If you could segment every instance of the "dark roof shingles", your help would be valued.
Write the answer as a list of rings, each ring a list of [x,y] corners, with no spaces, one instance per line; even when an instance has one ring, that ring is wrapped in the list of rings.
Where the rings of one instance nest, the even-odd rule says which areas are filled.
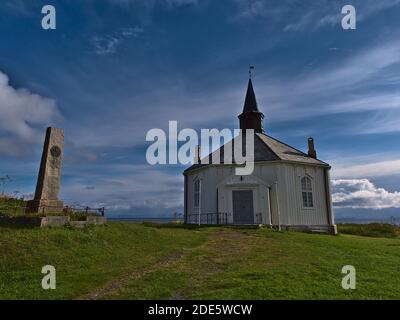
[[[254,145],[254,162],[267,161],[288,161],[316,165],[329,166],[327,163],[311,157],[307,154],[288,145],[265,134],[256,133]],[[205,158],[202,159],[203,164],[195,164],[185,170],[184,173],[188,172],[195,169],[207,166],[209,164],[204,164],[204,159],[208,158],[209,159],[208,163],[211,163],[212,153]],[[226,147],[232,148],[232,140],[220,148],[219,147],[220,155],[220,163],[224,164],[224,151]],[[239,138],[235,138],[233,141],[235,141]],[[214,151],[214,153],[218,151]]]

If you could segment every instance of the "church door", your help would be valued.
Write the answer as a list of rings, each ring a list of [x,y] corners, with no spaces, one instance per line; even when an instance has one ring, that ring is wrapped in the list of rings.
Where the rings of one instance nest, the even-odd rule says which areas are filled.
[[[254,220],[253,197],[253,190],[236,190],[232,191],[233,195],[233,220],[234,224],[254,224]]]

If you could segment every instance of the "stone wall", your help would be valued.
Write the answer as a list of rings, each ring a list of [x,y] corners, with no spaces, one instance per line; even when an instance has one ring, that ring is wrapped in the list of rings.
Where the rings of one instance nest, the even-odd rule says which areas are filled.
[[[87,216],[85,221],[71,221],[69,216],[49,216],[47,217],[0,217],[0,225],[6,226],[29,227],[63,227],[69,225],[74,228],[83,228],[90,225],[104,225],[107,221],[106,217],[100,216]]]
[[[50,216],[42,218],[40,227],[59,227],[67,225],[70,221],[70,217],[68,216]]]

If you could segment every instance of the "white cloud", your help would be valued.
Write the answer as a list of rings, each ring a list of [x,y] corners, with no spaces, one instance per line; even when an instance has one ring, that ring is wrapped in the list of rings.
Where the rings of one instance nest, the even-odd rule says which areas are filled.
[[[375,210],[391,208],[400,208],[400,192],[390,192],[382,188],[377,187],[367,179],[340,179],[336,180],[332,180],[333,190],[332,198],[335,207],[340,208],[367,209],[375,209]]]
[[[314,17],[313,16],[312,12],[309,12],[304,15],[297,21],[294,23],[289,24],[285,26],[283,30],[286,31],[297,31],[303,28],[308,25],[312,22]]]
[[[400,110],[400,94],[394,92],[374,93],[366,89],[367,94],[359,95],[355,93],[361,87],[370,85],[369,81],[375,81],[389,68],[394,68],[396,64],[400,64],[400,42],[392,42],[367,48],[349,58],[323,68],[315,72],[310,72],[288,78],[273,74],[255,80],[257,98],[271,122],[291,120],[302,121],[300,119],[329,114],[369,111],[377,111]],[[243,83],[228,88],[220,87],[212,92],[202,90],[190,91],[190,84],[175,75],[159,76],[151,82],[151,89],[158,88],[144,99],[140,92],[135,96],[129,96],[122,101],[117,95],[112,107],[119,112],[106,113],[106,120],[103,114],[90,115],[91,119],[98,117],[103,124],[99,131],[92,128],[79,126],[79,130],[71,130],[73,135],[79,133],[80,145],[101,146],[119,145],[124,146],[143,144],[146,131],[152,128],[166,128],[169,120],[177,120],[180,127],[198,128],[205,125],[213,125],[219,121],[225,121],[228,115],[233,115],[232,106],[237,107],[237,112],[241,111],[244,92]],[[351,133],[365,131],[365,128],[359,128],[361,121],[350,127]],[[375,130],[385,130],[385,122],[381,122]],[[193,110],[202,110],[194,118]],[[174,77],[174,81],[170,82],[170,77]],[[116,132],[115,123],[119,124]],[[153,111],[158,112],[155,118]],[[141,119],[139,124],[135,119]],[[221,112],[215,113],[216,108]],[[209,114],[213,114],[211,121]],[[398,119],[394,116],[393,121]],[[133,121],[136,125],[132,126]]]
[[[171,215],[173,211],[183,207],[183,176],[171,173],[158,167],[153,167],[149,165],[116,165],[92,164],[90,169],[97,168],[100,173],[87,173],[81,178],[79,170],[73,175],[74,168],[69,168],[69,173],[76,177],[65,183],[62,189],[63,199],[69,204],[76,204],[93,207],[105,207],[110,211],[128,211],[134,208],[140,208],[148,210],[155,209],[164,208],[162,213],[169,212]],[[105,171],[110,175],[103,175]],[[154,212],[155,216],[159,213]]]
[[[200,0],[147,0],[142,2],[142,4],[144,4],[148,7],[152,8],[157,5],[164,5],[178,7],[188,5],[196,5],[198,4]],[[108,0],[113,4],[126,6],[140,3],[141,1],[142,0]]]
[[[103,35],[105,36],[95,36],[92,38],[92,42],[94,46],[96,54],[101,55],[106,55],[115,53],[117,50],[117,46],[121,43],[121,39],[118,38],[113,36]]]
[[[400,67],[400,41],[387,41],[363,49],[348,58],[301,75],[293,77],[293,79],[283,79],[278,77],[276,83],[270,80],[266,83],[256,84],[257,87],[265,87],[258,95],[262,104],[269,105],[271,116],[278,120],[290,120],[319,115],[369,111],[385,112],[389,110],[400,110],[400,94],[397,85],[398,78],[388,76]],[[380,126],[377,122],[373,128],[374,132],[387,131],[383,122]],[[366,130],[356,123],[352,131],[363,134]],[[370,89],[385,85],[385,89],[379,91]],[[286,93],[290,87],[290,96]]]
[[[0,154],[16,154],[25,149],[27,144],[35,143],[42,138],[43,133],[36,129],[37,126],[47,126],[59,116],[55,101],[33,93],[26,89],[16,89],[10,86],[8,76],[0,71],[0,130],[5,138],[0,138]]]
[[[400,42],[392,40],[366,49],[357,54],[353,54],[350,59],[345,60],[341,64],[325,73],[323,69],[315,76],[311,78],[300,86],[303,90],[314,92],[318,89],[335,90],[347,88],[370,78],[386,68],[400,62]]]
[[[136,26],[137,27],[123,28],[112,34],[101,35],[97,35],[92,37],[91,41],[94,47],[95,53],[99,55],[108,55],[116,53],[118,46],[120,46],[122,42],[129,38],[133,37],[137,37],[144,32],[143,28]]]
[[[283,27],[283,31],[289,31],[293,32],[302,31],[314,31],[321,27],[337,25],[340,26],[341,18],[341,9],[342,5],[336,1],[323,0],[301,3],[305,1],[282,1],[278,2],[261,0],[231,0],[236,3],[238,14],[235,16],[238,18],[251,19],[257,18],[264,19],[266,23],[273,21],[280,23],[287,23]],[[388,7],[388,5],[384,6],[376,6],[372,0],[364,0],[364,3],[368,1],[372,3],[368,12],[375,12]],[[400,1],[400,0],[388,0],[387,2]]]
[[[374,114],[374,116],[369,118],[364,121],[360,122],[352,129],[358,133],[363,134],[389,133],[399,132],[400,130],[399,122],[400,116],[400,101],[397,105],[397,108],[386,109],[384,112],[379,112]],[[395,99],[400,100],[400,93]]]
[[[200,2],[197,0],[166,0],[162,1],[164,2],[168,5],[176,6],[189,5],[196,5]]]
[[[270,1],[260,0],[231,0],[236,6],[236,13],[233,17],[233,20],[239,21],[243,19],[253,19],[257,18],[264,19],[267,24],[273,21],[276,22],[286,17],[290,17],[291,5],[282,1],[279,3]]]
[[[240,1],[239,4],[241,4],[241,9],[240,16],[243,17],[250,18],[259,15],[264,14],[266,10],[265,3],[262,1],[257,0],[255,1]]]
[[[400,174],[400,160],[389,160],[391,161],[386,161],[364,164],[348,166],[336,167],[333,168],[333,173],[335,177],[346,177],[350,178],[371,177],[375,177],[386,176],[396,174]]]
[[[3,10],[9,13],[17,15],[28,15],[32,13],[32,12],[33,11],[29,10],[29,6],[26,1],[22,0],[2,0],[0,3],[0,10]]]
[[[344,15],[341,14],[341,8],[347,3],[343,2],[326,0],[324,1],[320,0],[315,3],[303,8],[308,12],[300,11],[299,20],[291,19],[295,21],[284,27],[284,31],[314,31],[322,27],[330,27],[334,26],[341,27],[341,20]],[[382,0],[378,1],[374,0],[364,0],[360,1],[354,0],[350,4],[354,6],[356,9],[357,22],[361,22],[376,13],[383,10],[388,9],[399,4],[400,0]]]

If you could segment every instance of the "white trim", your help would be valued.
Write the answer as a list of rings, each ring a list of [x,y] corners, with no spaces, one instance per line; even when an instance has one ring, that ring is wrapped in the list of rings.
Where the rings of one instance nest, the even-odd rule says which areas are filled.
[[[298,161],[284,160],[266,160],[264,161],[258,161],[252,162],[255,166],[259,164],[265,165],[284,164],[300,165],[305,166],[329,168],[330,170],[331,166],[329,164],[317,163],[310,163]],[[219,164],[206,164],[202,167],[191,169],[191,170],[187,172],[183,172],[183,175],[186,175],[203,170],[203,169],[207,169],[211,167],[225,166],[238,167],[241,165],[237,164],[228,164],[223,163]]]
[[[268,217],[268,222],[269,226],[272,226],[272,219],[271,202],[271,187],[267,187],[267,203],[268,215],[267,219]]]
[[[238,186],[254,186],[263,185],[268,188],[271,186],[266,182],[254,175],[246,176],[242,176],[245,177],[252,177],[250,178],[256,181],[254,182],[240,182],[232,184],[226,184],[235,177],[239,177],[239,176],[235,174],[231,174],[231,175],[227,177],[220,182],[216,185],[216,188],[219,188],[223,186],[231,187]]]
[[[305,210],[315,210],[315,197],[314,195],[315,185],[313,177],[307,173],[304,173],[306,174],[300,176],[300,190],[302,209]],[[311,193],[312,206],[304,206],[304,204],[303,193],[307,193],[307,195],[306,197],[308,198],[308,193]],[[311,190],[303,189],[302,181],[306,178],[310,180],[310,186]],[[308,203],[308,199],[307,200]]]
[[[275,187],[276,201],[277,209],[278,225],[278,230],[281,231],[281,224],[280,209],[279,202],[278,187],[278,183],[279,182],[275,181]]]

